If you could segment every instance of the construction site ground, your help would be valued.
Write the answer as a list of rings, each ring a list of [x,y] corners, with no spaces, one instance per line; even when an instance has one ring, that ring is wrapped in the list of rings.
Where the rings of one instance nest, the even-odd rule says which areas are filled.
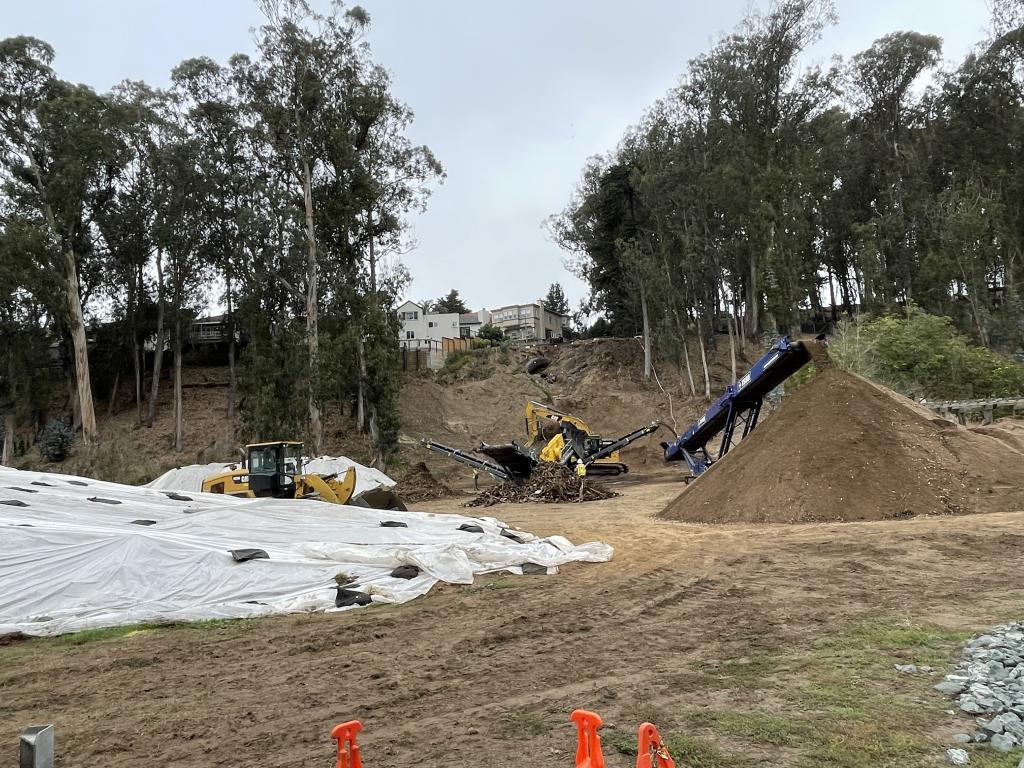
[[[331,764],[330,728],[345,719],[360,718],[367,728],[361,740],[366,766],[568,766],[573,762],[574,733],[567,716],[577,706],[596,710],[605,718],[604,741],[609,766],[631,766],[636,726],[646,719],[658,724],[681,766],[925,766],[942,764],[944,749],[964,722],[945,713],[952,704],[931,689],[970,633],[1018,615],[1024,598],[1024,532],[1018,512],[843,524],[700,526],[655,517],[680,491],[677,469],[648,467],[615,484],[619,497],[586,504],[496,506],[487,512],[536,534],[562,534],[577,542],[599,539],[616,547],[611,564],[567,566],[556,576],[487,575],[472,586],[445,586],[406,606],[174,627],[104,630],[0,646],[0,763],[15,763],[15,734],[28,723],[53,722],[62,766],[132,766],[153,761],[176,766],[320,766]],[[972,765],[1015,766],[1020,756],[978,750]],[[935,667],[934,675],[903,676],[892,665],[909,662]],[[433,511],[455,510],[452,499],[420,504]]]

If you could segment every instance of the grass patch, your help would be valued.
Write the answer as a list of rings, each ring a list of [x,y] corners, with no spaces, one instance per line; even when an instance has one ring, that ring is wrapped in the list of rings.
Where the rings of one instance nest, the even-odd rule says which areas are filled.
[[[969,749],[971,764],[975,768],[1018,768],[1021,760],[1024,755],[1018,750],[1008,753],[1000,753],[986,746]]]
[[[748,740],[760,744],[767,744],[775,746],[796,746],[804,742],[809,735],[810,727],[806,720],[794,718],[779,714],[755,711],[749,712],[726,711],[724,712],[703,712],[689,720],[695,724],[708,727],[719,733]]]
[[[527,712],[507,712],[501,716],[498,726],[498,733],[502,739],[516,739],[534,737],[548,733],[554,729],[555,723],[547,716],[541,713]]]
[[[485,582],[481,586],[482,589],[493,590],[516,589],[521,588],[529,583],[527,579],[518,578],[506,578]]]
[[[664,744],[677,765],[689,768],[733,768],[744,764],[745,760],[725,754],[714,745],[707,740],[676,732],[663,733]],[[602,746],[628,756],[637,756],[637,736],[618,729],[601,730]]]
[[[665,741],[678,764],[689,766],[741,766],[757,761],[808,768],[921,768],[943,764],[945,749],[954,745],[935,742],[936,727],[948,720],[949,701],[931,690],[971,632],[897,618],[872,617],[823,636],[807,646],[784,653],[737,658],[702,666],[688,681],[670,681],[691,691],[713,692],[714,709],[688,710],[675,713],[689,731],[669,730]],[[972,751],[972,764],[990,768],[1015,768],[1021,757],[1019,751],[1011,759],[983,747]],[[625,754],[635,754],[635,735],[616,731],[601,734],[609,746]],[[932,666],[935,674],[903,675],[893,665],[903,663]]]
[[[752,658],[731,659],[716,665],[702,665],[699,672],[706,677],[711,687],[722,689],[738,688],[754,690],[773,686],[771,676],[778,670],[781,659],[767,656],[759,656]]]
[[[50,651],[61,651],[82,646],[120,640],[138,635],[160,632],[187,630],[205,631],[226,629],[234,631],[243,631],[252,626],[258,619],[214,619],[185,623],[149,623],[83,630],[54,637],[34,637],[6,648],[0,648],[0,658],[9,657],[39,650]]]

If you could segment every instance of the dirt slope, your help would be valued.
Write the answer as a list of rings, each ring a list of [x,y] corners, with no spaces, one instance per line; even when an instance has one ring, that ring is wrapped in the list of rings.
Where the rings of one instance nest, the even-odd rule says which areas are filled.
[[[843,371],[829,367],[785,400],[780,410],[671,502],[661,515],[665,518],[695,522],[793,522],[875,520],[925,514],[1024,510],[1024,454],[1017,450],[1019,435],[1015,430],[992,428],[967,429],[938,418],[909,399]]]
[[[706,404],[702,398],[691,398],[682,371],[663,362],[656,369],[661,384],[643,381],[643,349],[636,339],[595,339],[555,345],[543,345],[502,354],[497,350],[480,353],[449,382],[444,375],[412,377],[405,385],[401,401],[402,443],[412,461],[426,461],[434,473],[447,477],[464,476],[470,471],[449,460],[416,447],[420,439],[427,436],[456,448],[473,449],[482,441],[492,443],[526,439],[523,409],[527,400],[538,400],[584,419],[593,430],[605,437],[615,438],[652,421],[658,421],[679,431],[700,415]],[[635,468],[662,464],[661,442],[669,437],[668,431],[661,431],[631,446],[624,459]],[[729,380],[727,350],[724,345],[711,359],[712,390],[718,392]],[[542,376],[529,376],[525,370],[525,361],[540,354],[552,361]]]

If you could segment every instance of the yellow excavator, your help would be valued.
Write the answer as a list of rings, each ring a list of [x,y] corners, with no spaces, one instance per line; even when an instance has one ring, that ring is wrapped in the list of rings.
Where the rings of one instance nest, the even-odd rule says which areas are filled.
[[[656,431],[660,426],[657,421],[641,427],[615,440],[606,439],[591,432],[587,424],[577,417],[536,401],[528,401],[526,407],[527,442],[521,446],[517,442],[495,445],[483,443],[474,451],[487,457],[490,461],[474,456],[472,452],[450,447],[429,438],[422,439],[421,444],[428,449],[446,456],[457,462],[489,474],[499,480],[519,483],[530,477],[534,467],[541,463],[558,463],[569,467],[579,475],[617,475],[628,471],[628,467],[620,461],[620,450],[635,441]]]
[[[202,483],[202,492],[218,493],[241,497],[266,497],[296,499],[314,498],[337,504],[347,504],[352,500],[356,484],[355,468],[351,467],[342,475],[322,475],[304,472],[303,443],[296,441],[277,441],[246,445],[242,465],[207,478]]]
[[[536,401],[528,401],[525,410],[526,429],[528,438],[524,448],[543,462],[561,462],[566,452],[566,435],[570,436],[570,443],[575,441],[576,445],[569,448],[575,455],[590,456],[612,442],[594,434],[586,423],[580,418]],[[592,462],[587,468],[587,474],[615,475],[628,472],[628,467],[620,461],[619,449],[617,449]]]

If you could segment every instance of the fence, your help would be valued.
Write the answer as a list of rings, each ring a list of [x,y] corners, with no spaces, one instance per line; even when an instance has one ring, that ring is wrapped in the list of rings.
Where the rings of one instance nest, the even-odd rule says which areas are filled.
[[[462,337],[454,338],[442,338],[441,346],[443,357],[457,351],[466,351],[471,349],[471,339]]]
[[[410,349],[403,346],[400,350],[400,358],[403,371],[413,371],[426,370],[430,368],[431,356],[431,352],[427,349]]]

